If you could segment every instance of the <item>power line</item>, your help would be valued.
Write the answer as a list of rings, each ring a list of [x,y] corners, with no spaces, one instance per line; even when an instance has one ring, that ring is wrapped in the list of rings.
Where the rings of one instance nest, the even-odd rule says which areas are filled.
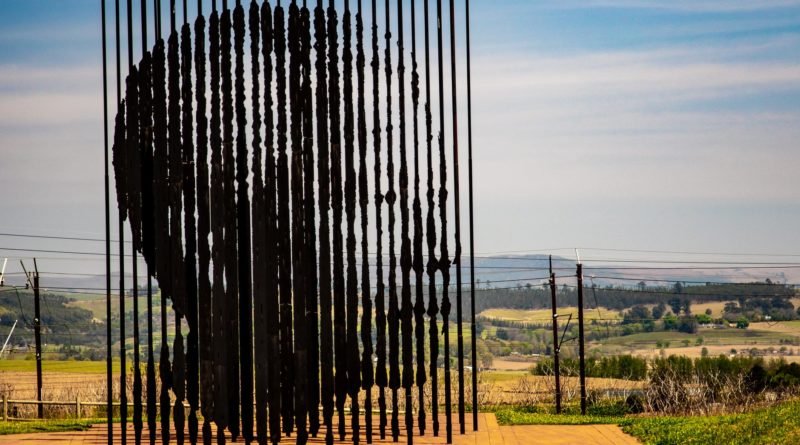
[[[37,249],[23,248],[0,247],[0,251],[11,251],[26,252],[47,253],[51,253],[73,255],[101,256],[105,257],[106,253],[96,252],[75,251],[59,250]],[[119,256],[119,254],[112,253],[111,256]],[[129,257],[132,255],[125,255],[125,257]]]
[[[23,238],[44,239],[62,240],[75,241],[98,242],[105,242],[105,239],[97,238],[75,237],[48,235],[21,234],[13,233],[0,233],[0,236],[11,237]],[[116,240],[109,240],[115,243],[120,241]],[[125,243],[131,244],[131,241],[125,241]]]

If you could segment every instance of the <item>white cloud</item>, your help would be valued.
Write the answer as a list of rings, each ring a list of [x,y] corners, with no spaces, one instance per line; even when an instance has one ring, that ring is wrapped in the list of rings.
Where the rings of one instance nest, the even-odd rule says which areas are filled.
[[[742,12],[771,9],[796,7],[800,6],[800,1],[794,0],[569,0],[561,3],[559,7],[597,7],[630,8],[672,10],[700,12]]]
[[[800,163],[795,141],[800,137],[800,111],[775,109],[763,99],[764,94],[797,93],[800,88],[800,63],[729,60],[730,52],[722,49],[712,54],[686,47],[660,50],[593,53],[555,57],[526,54],[496,54],[474,58],[475,133],[480,176],[493,178],[478,192],[486,199],[500,194],[528,201],[539,199],[532,190],[548,190],[549,197],[572,199],[582,197],[601,199],[623,196],[647,199],[781,199],[796,202],[800,178],[786,166]],[[714,105],[715,101],[723,101],[742,97],[745,105]]]

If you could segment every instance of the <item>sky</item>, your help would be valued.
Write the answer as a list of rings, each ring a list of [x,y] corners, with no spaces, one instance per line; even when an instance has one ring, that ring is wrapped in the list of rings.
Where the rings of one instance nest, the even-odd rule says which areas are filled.
[[[789,254],[800,252],[800,0],[568,0],[543,2],[527,0],[472,1],[472,68],[476,252],[545,251],[568,253],[567,248],[582,247],[595,256],[609,256],[600,249]],[[103,244],[91,241],[62,241],[11,237],[6,234],[24,234],[103,238],[103,120],[99,0],[14,0],[5,3],[0,19],[0,191],[0,260],[7,255],[11,262],[37,254],[3,249],[14,248],[103,252]],[[82,261],[47,260],[57,255],[40,253],[44,267],[53,270],[103,273],[103,258],[83,257]],[[457,12],[463,15],[463,0],[456,1]],[[463,29],[459,29],[459,42],[463,48]],[[459,87],[464,88],[462,64]]]

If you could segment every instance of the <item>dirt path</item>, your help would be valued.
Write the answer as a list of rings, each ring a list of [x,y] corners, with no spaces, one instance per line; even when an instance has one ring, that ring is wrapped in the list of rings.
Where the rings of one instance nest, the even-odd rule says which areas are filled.
[[[480,414],[480,432],[472,432],[469,416],[467,422],[468,432],[465,436],[458,435],[458,424],[454,424],[453,445],[507,445],[541,444],[554,445],[576,444],[595,445],[618,445],[639,444],[637,440],[625,434],[615,425],[588,425],[574,426],[546,425],[524,426],[499,426],[493,414]],[[0,436],[0,444],[47,445],[86,445],[103,444],[107,442],[107,430],[105,425],[97,425],[85,432],[73,432],[13,435]],[[442,419],[440,437],[431,436],[430,427],[425,437],[414,436],[414,443],[418,445],[437,445],[446,443],[444,435],[444,419]],[[392,444],[390,435],[386,440],[379,440],[376,433],[374,444]],[[308,441],[312,444],[324,444],[324,435]],[[133,430],[129,427],[128,441],[133,444]],[[115,433],[115,443],[121,443],[118,429]],[[294,442],[293,438],[286,438],[282,443],[290,444]],[[399,443],[406,443],[405,436],[401,435]],[[146,432],[142,441],[146,442]],[[352,443],[348,440],[341,444]],[[362,431],[362,444],[364,437]]]

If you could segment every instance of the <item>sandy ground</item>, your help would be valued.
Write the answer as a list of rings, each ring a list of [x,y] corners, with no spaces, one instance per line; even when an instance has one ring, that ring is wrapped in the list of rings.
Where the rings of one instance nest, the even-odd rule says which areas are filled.
[[[635,439],[623,433],[619,427],[611,425],[552,426],[548,425],[524,426],[499,426],[493,414],[479,414],[479,432],[472,432],[471,418],[468,412],[466,424],[466,435],[460,435],[458,421],[454,417],[453,434],[453,445],[475,445],[480,444],[497,445],[550,444],[558,445],[573,444],[606,445],[616,444],[623,445],[640,443]],[[51,433],[0,436],[0,443],[7,444],[46,445],[76,445],[103,444],[107,442],[107,430],[105,425],[98,425],[85,432]],[[429,428],[425,436],[414,436],[414,443],[420,445],[446,444],[443,418],[439,437],[433,437]],[[373,444],[387,444],[392,443],[390,434],[382,441],[376,434]],[[325,443],[323,434],[308,441],[312,444]],[[115,432],[115,443],[121,443],[120,432],[117,428]],[[133,444],[133,430],[129,427],[128,440]],[[295,439],[286,437],[282,443],[293,443]],[[405,435],[401,434],[399,443],[406,443]],[[351,443],[349,433],[347,439],[342,444]]]

